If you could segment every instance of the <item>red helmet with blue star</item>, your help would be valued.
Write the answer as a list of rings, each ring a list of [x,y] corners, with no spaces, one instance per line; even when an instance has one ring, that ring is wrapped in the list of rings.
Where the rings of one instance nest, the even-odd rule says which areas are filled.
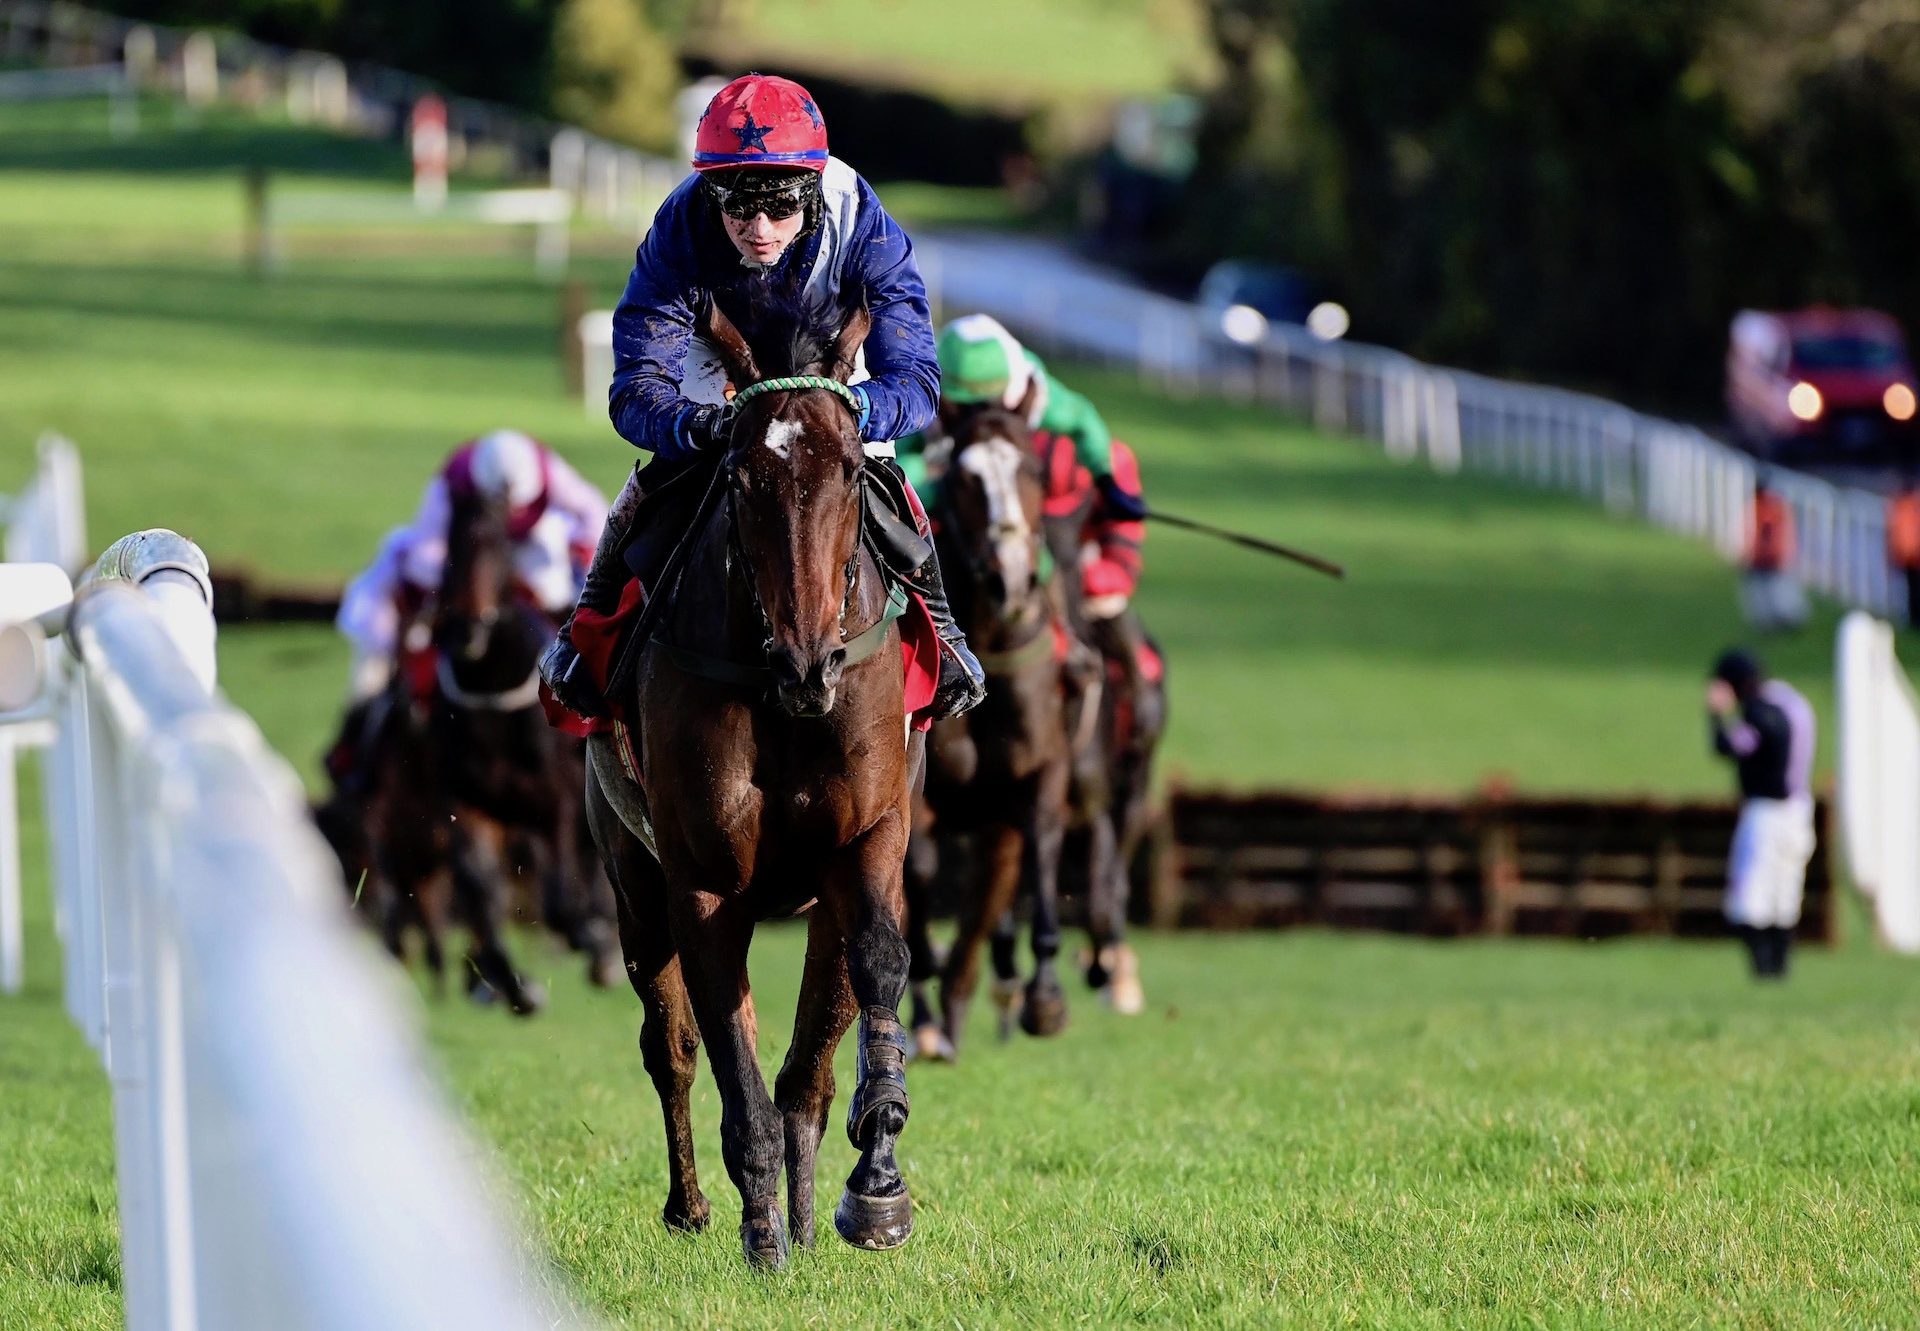
[[[798,83],[776,76],[750,74],[731,81],[713,97],[698,123],[692,167],[702,173],[758,167],[801,168],[823,173],[828,159],[827,135],[823,119],[811,95]]]

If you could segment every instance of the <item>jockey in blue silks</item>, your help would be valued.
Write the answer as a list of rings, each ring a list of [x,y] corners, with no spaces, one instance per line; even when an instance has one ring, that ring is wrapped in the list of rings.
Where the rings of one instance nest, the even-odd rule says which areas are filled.
[[[925,520],[892,459],[892,441],[925,428],[936,416],[941,378],[925,289],[908,239],[861,176],[828,154],[825,124],[811,97],[796,82],[750,74],[721,89],[704,112],[696,137],[695,172],[664,201],[643,241],[614,322],[610,414],[617,432],[656,461],[636,471],[615,501],[573,618],[614,614],[628,577],[622,558],[641,499],[699,455],[725,447],[731,417],[721,359],[695,331],[707,301],[717,304],[751,342],[771,310],[821,313],[863,301],[872,321],[851,386],[860,406],[857,424],[873,465],[889,467],[922,529]],[[952,620],[935,557],[910,570],[897,570],[927,605],[942,641],[940,680],[933,713],[957,715],[984,697],[984,674]],[[572,646],[569,622],[542,662],[541,673],[556,699],[583,717],[604,715],[600,684]]]

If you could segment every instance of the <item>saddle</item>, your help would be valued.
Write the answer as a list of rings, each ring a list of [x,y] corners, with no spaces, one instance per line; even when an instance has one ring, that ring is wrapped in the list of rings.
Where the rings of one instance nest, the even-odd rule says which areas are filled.
[[[679,576],[699,531],[725,494],[720,455],[702,454],[680,460],[655,459],[641,471],[641,493],[618,555],[631,576],[613,615],[590,620],[575,614],[573,643],[600,679],[611,710],[618,712],[618,700],[630,689],[641,653],[678,594]],[[908,607],[900,622],[909,675],[909,711],[926,707],[938,672],[938,645],[928,615],[901,579],[931,557],[932,545],[918,532],[903,476],[890,460],[870,459],[862,472],[862,541],[880,569],[895,616]],[[611,721],[578,728],[549,707],[549,720],[577,734],[611,730]]]

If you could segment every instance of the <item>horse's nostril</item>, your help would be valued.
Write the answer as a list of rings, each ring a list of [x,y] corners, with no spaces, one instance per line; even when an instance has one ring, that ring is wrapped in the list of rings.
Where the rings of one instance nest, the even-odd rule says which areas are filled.
[[[826,655],[821,662],[819,674],[822,685],[829,689],[835,687],[841,679],[846,663],[847,654],[845,648],[835,648]]]

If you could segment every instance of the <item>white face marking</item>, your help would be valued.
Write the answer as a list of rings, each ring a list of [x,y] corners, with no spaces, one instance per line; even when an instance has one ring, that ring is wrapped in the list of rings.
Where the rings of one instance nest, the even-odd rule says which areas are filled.
[[[959,467],[980,480],[988,506],[989,534],[994,543],[999,570],[1011,597],[1024,597],[1034,575],[1029,553],[1031,531],[1019,486],[1024,458],[1018,445],[1004,438],[978,442],[960,452]]]
[[[803,428],[802,423],[798,421],[776,420],[770,423],[763,442],[765,446],[783,460],[789,457],[791,445],[800,434]]]

